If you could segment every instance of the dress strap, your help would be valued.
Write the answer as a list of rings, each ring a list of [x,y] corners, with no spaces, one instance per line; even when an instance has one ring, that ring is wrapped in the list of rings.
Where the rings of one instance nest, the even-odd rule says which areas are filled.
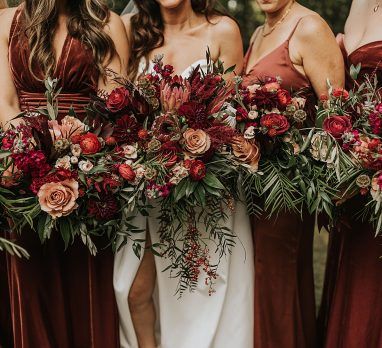
[[[290,34],[287,40],[287,41],[291,41],[290,40],[294,34],[302,19],[306,17],[307,16],[302,16],[304,17],[299,18],[294,28]]]
[[[20,19],[21,14],[22,14],[23,7],[22,3],[21,6],[20,4],[15,12],[14,17],[15,18],[13,18],[10,30],[9,41],[10,42],[13,38],[17,32],[17,29],[19,25]]]

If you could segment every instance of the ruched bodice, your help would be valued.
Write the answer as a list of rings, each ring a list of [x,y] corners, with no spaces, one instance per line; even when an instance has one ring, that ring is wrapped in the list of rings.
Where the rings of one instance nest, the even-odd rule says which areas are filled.
[[[96,88],[98,80],[98,72],[95,67],[93,56],[91,49],[84,46],[79,39],[72,37],[68,33],[63,46],[62,52],[58,58],[56,67],[52,78],[59,78],[59,86],[62,90],[59,98],[59,107],[60,113],[64,114],[71,106],[79,113],[83,113],[83,108],[89,101],[89,96]],[[20,101],[20,106],[22,110],[37,107],[44,104],[45,100],[45,96],[44,75],[40,67],[34,64],[33,69],[34,74],[28,69],[30,53],[27,35],[25,31],[25,21],[23,9],[23,5],[20,5],[16,12],[11,28],[9,42],[9,62],[12,75],[14,82]]]

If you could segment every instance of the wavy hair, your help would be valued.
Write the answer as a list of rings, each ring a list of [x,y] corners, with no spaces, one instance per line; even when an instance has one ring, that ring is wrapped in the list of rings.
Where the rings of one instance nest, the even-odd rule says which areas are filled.
[[[156,0],[137,0],[135,3],[138,11],[131,19],[130,56],[128,68],[130,79],[135,79],[138,73],[139,65],[140,61],[143,57],[147,58],[150,52],[154,49],[162,46],[164,42],[164,37],[163,33],[164,29],[164,25],[161,17],[160,6]],[[214,16],[228,15],[222,11],[217,9],[217,0],[191,0],[192,7],[195,12],[204,15],[208,21]]]
[[[0,9],[8,8],[8,4],[6,0],[0,0]]]
[[[68,14],[67,29],[70,36],[78,39],[85,45],[92,50],[95,64],[99,72],[103,75],[105,74],[105,65],[116,53],[114,42],[107,33],[105,33],[104,28],[109,21],[110,17],[110,12],[107,6],[103,0],[67,0],[67,6]],[[59,0],[25,0],[24,8],[25,20],[25,32],[28,38],[28,42],[30,50],[30,55],[28,64],[31,72],[34,76],[33,66],[40,66],[45,76],[51,76],[54,71],[56,63],[56,58],[53,46],[53,38],[57,26],[59,11]]]

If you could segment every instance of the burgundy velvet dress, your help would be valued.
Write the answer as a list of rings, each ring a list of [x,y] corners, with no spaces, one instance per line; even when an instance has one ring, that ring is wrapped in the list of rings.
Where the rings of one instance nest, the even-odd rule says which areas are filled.
[[[330,242],[323,300],[320,311],[320,335],[327,348],[337,348],[382,347],[382,259],[382,237],[374,237],[375,232],[370,224],[353,218],[365,203],[363,197],[356,197],[344,204],[339,221],[335,227],[330,233]],[[382,81],[382,40],[364,45],[348,55],[342,46],[348,70],[351,65],[363,64],[358,83],[361,82],[365,74],[371,75],[377,73],[380,85]],[[348,79],[347,85],[350,89],[354,82]]]
[[[12,234],[18,243],[27,249],[31,256],[30,260],[8,257],[10,300],[15,348],[102,348],[119,346],[117,313],[112,283],[113,265],[113,256],[110,250],[99,250],[99,254],[95,257],[90,256],[85,246],[79,240],[64,253],[64,246],[58,233],[54,233],[51,240],[42,246],[36,232],[26,230],[20,235]],[[60,79],[62,93],[59,99],[60,117],[64,116],[71,105],[81,115],[81,109],[89,100],[89,95],[96,86],[98,76],[90,49],[83,46],[80,41],[68,35],[58,62],[54,76]],[[24,14],[21,6],[17,11],[10,31],[9,50],[9,61],[12,74],[19,97],[21,110],[44,104],[44,83],[33,77],[28,68],[28,58],[30,53],[24,30]],[[35,66],[35,73],[42,77],[40,69]]]
[[[314,217],[304,213],[304,221],[300,215],[286,212],[268,220],[266,213],[260,218],[253,218],[253,229],[255,245],[255,326],[254,331],[255,339],[254,348],[315,348],[316,337],[315,298],[314,292],[313,261],[313,245]],[[247,72],[246,67],[252,49],[252,45],[246,55],[243,79],[243,85],[248,86],[255,84],[258,80],[267,76],[280,76],[283,81],[283,88],[290,90],[298,90],[311,87],[309,80],[296,69],[291,61],[289,54],[289,41],[295,31],[294,29],[287,41],[270,53],[261,59]]]

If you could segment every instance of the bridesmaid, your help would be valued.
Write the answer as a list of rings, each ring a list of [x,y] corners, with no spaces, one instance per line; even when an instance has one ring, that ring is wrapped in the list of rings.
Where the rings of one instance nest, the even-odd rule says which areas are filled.
[[[175,294],[177,280],[169,278],[168,272],[162,272],[168,265],[166,259],[153,256],[151,252],[145,252],[142,262],[134,255],[129,245],[116,255],[114,275],[114,282],[120,314],[121,328],[121,346],[132,348],[153,348],[157,344],[154,331],[155,315],[153,292],[157,280],[159,300],[159,321],[162,346],[168,348],[224,348],[228,347],[245,348],[253,346],[253,247],[249,219],[243,206],[238,203],[236,212],[226,223],[233,228],[244,247],[239,242],[232,254],[222,261],[219,270],[219,276],[215,285],[216,293],[210,296],[202,278],[194,293],[186,293],[179,300]],[[199,65],[202,69],[206,69],[207,62],[205,58],[207,47],[211,48],[212,60],[222,59],[226,67],[236,65],[236,73],[240,73],[242,68],[243,51],[239,28],[233,20],[214,10],[214,1],[198,0],[141,0],[135,2],[138,10],[137,14],[123,17],[131,44],[131,55],[129,64],[130,76],[133,79],[143,73],[152,71],[151,60],[158,54],[164,54],[165,63],[173,65],[176,74],[188,77],[191,71]],[[158,223],[154,216],[150,216],[148,224],[152,242],[158,242]],[[146,226],[146,220],[142,220],[142,228]],[[235,321],[230,320],[235,312]]]
[[[0,101],[0,121],[4,124],[21,111],[45,103],[43,79],[48,75],[59,78],[61,88],[59,117],[65,116],[71,105],[83,117],[83,108],[89,100],[89,96],[98,88],[109,90],[113,87],[105,76],[105,67],[123,74],[128,58],[128,45],[123,24],[118,16],[110,12],[101,0],[25,0],[18,8],[6,10],[2,17],[0,33],[0,86],[2,93]],[[14,348],[29,348],[118,347],[118,333],[117,314],[112,284],[113,256],[110,251],[102,251],[94,259],[80,241],[65,251],[60,238],[56,234],[46,245],[40,246],[39,238],[35,232],[26,231],[21,235],[13,233],[17,242],[28,250],[31,256],[29,261],[9,257],[9,278],[14,344]]]
[[[10,347],[13,345],[12,332],[12,324],[10,312],[10,304],[8,283],[7,272],[6,260],[6,256],[5,252],[0,252],[0,306],[2,309],[0,312],[0,347]],[[6,0],[0,0],[0,21],[5,15],[6,9],[8,6]],[[7,232],[0,230],[0,235],[6,234]],[[4,225],[0,225],[2,227]]]
[[[253,219],[253,230],[255,242],[255,347],[311,348],[316,346],[316,326],[313,269],[312,264],[312,247],[315,218],[305,211],[303,222],[299,214],[285,212],[269,220],[266,213],[259,219]],[[302,88],[312,89],[317,96],[327,93],[326,78],[330,80],[335,87],[342,87],[344,82],[344,70],[342,57],[334,36],[326,22],[316,13],[291,0],[257,0],[259,6],[266,16],[266,22],[254,32],[249,49],[245,59],[243,81],[244,86],[254,85],[258,80],[267,76],[281,76],[284,88],[291,90],[298,90]]]
[[[353,218],[366,202],[362,197],[357,196],[342,205],[342,216],[340,221],[330,233],[330,243],[325,288],[325,292],[320,314],[320,320],[323,330],[323,339],[326,347],[331,348],[382,347],[382,262],[380,258],[382,254],[382,236],[374,238],[374,228],[369,224]],[[382,29],[380,24],[382,19],[382,1],[353,0],[350,13],[346,23],[344,35],[339,35],[339,41],[344,53],[346,66],[348,72],[351,65],[357,66],[361,62],[361,71],[357,82],[362,83],[365,74],[370,75],[377,74],[380,88],[382,85]],[[347,82],[348,88],[352,88],[355,83],[348,78]]]

